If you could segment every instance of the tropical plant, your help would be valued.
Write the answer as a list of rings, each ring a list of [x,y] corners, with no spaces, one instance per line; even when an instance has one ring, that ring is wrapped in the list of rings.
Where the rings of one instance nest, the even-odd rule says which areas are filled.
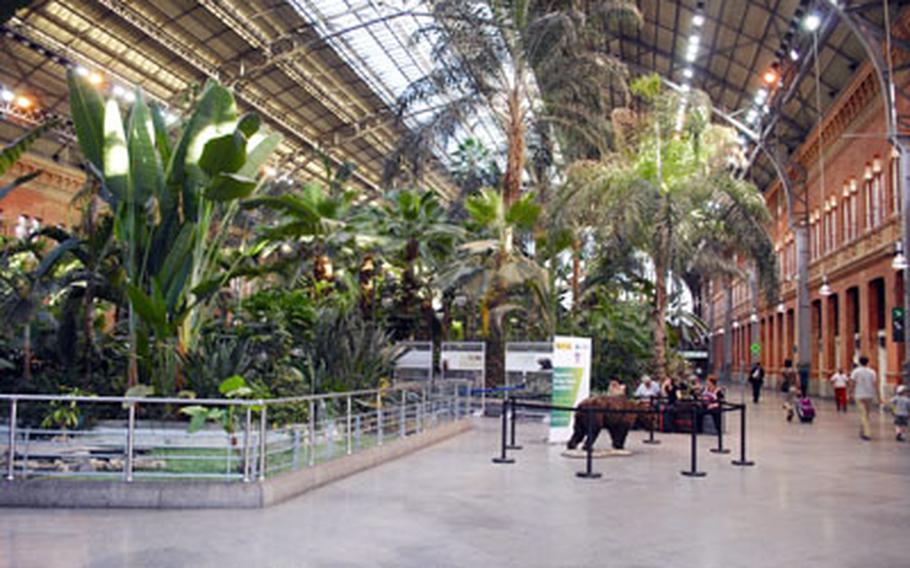
[[[730,159],[735,159],[738,147],[734,133],[727,129],[710,123],[710,106],[704,94],[695,92],[683,95],[661,93],[659,79],[650,75],[635,82],[632,88],[649,108],[649,113],[641,115],[632,139],[621,145],[623,149],[607,155],[599,161],[577,163],[568,171],[569,183],[594,185],[593,191],[600,196],[598,206],[611,231],[622,236],[649,257],[654,273],[653,345],[655,375],[661,379],[665,374],[667,338],[666,325],[669,304],[668,283],[670,279],[680,282],[689,271],[707,270],[711,259],[711,270],[737,270],[731,253],[735,251],[758,262],[761,273],[773,275],[776,268],[765,224],[769,216],[760,193],[754,186],[734,177]],[[718,256],[709,253],[723,248],[726,254]],[[773,277],[765,277],[764,282],[773,283]]]
[[[258,172],[280,142],[280,136],[267,133],[256,115],[239,116],[231,93],[216,83],[208,82],[173,141],[157,105],[149,105],[139,90],[125,123],[116,100],[104,101],[91,84],[74,72],[69,73],[70,105],[79,142],[90,172],[101,182],[99,194],[114,215],[114,237],[123,257],[128,310],[130,357],[128,385],[138,383],[140,354],[159,391],[165,392],[183,383],[179,359],[192,349],[210,315],[213,295],[232,278],[231,266],[225,267],[219,262],[241,200],[255,193],[262,183]]]
[[[420,327],[421,315],[429,313],[433,317],[432,303],[434,292],[431,287],[433,274],[437,274],[451,258],[456,245],[465,235],[464,228],[449,221],[444,207],[438,196],[430,191],[399,190],[391,192],[376,206],[369,209],[358,220],[364,231],[372,231],[377,237],[378,251],[386,265],[386,272],[393,272],[399,276],[400,285],[397,289],[390,312],[390,324],[397,339],[412,338]],[[432,331],[431,323],[426,330],[428,334]]]

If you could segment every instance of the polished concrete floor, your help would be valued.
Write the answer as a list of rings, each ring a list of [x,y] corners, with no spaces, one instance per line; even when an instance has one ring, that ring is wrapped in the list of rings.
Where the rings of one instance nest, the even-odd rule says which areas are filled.
[[[601,480],[578,480],[573,473],[584,463],[560,457],[560,448],[544,445],[541,425],[523,425],[519,437],[525,445],[513,466],[490,464],[499,437],[495,420],[482,421],[474,431],[408,457],[336,483],[270,509],[249,511],[176,511],[30,510],[0,509],[0,567],[114,567],[490,566],[734,567],[739,566],[910,567],[910,445],[894,442],[888,416],[877,416],[875,441],[860,442],[855,414],[836,415],[825,400],[814,425],[787,424],[774,396],[750,410],[749,451],[756,468],[731,467],[730,457],[708,453],[704,438],[699,456],[706,478],[692,479],[678,475],[688,464],[688,437],[663,435],[661,446],[641,445],[642,434],[633,432],[629,444],[635,455],[596,461]],[[739,429],[731,423],[728,441],[734,448]]]

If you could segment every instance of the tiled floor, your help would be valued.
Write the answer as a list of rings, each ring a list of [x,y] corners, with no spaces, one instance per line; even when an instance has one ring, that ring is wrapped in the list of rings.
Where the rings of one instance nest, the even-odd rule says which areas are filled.
[[[787,424],[773,396],[750,410],[749,454],[758,464],[753,468],[731,467],[729,457],[709,453],[704,438],[699,455],[706,478],[692,479],[678,475],[688,464],[688,437],[663,435],[661,446],[642,445],[640,432],[630,436],[631,457],[600,460],[594,466],[605,475],[599,480],[578,480],[573,473],[584,463],[560,457],[561,448],[545,446],[541,425],[522,425],[519,437],[525,446],[514,465],[491,465],[498,438],[497,421],[486,420],[470,433],[421,452],[339,482],[267,510],[241,511],[0,510],[0,567],[120,567],[470,566],[733,567],[737,566],[910,567],[910,445],[894,442],[888,416],[877,416],[875,441],[860,442],[855,414],[835,415],[830,401],[819,401],[820,414],[814,425]],[[727,442],[737,450],[738,426],[731,423]]]

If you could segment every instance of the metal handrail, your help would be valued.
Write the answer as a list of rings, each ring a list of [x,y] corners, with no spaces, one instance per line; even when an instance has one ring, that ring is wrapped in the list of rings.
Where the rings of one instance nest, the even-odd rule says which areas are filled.
[[[260,406],[278,404],[285,404],[315,400],[321,400],[382,394],[398,391],[421,390],[423,385],[417,384],[396,385],[380,389],[364,389],[360,390],[262,399],[222,399],[200,398],[103,396],[36,394],[20,394],[0,393],[0,400],[15,401],[29,401],[46,402],[53,401],[76,402],[118,403],[125,404],[136,403],[149,404],[206,405],[237,406]],[[446,382],[453,384],[457,382],[469,383],[470,381],[455,380],[451,379]]]
[[[470,393],[462,387],[471,385],[471,380],[450,379],[433,383],[425,382],[400,384],[382,388],[265,399],[228,399],[159,397],[103,396],[0,393],[0,401],[9,401],[9,417],[6,480],[14,480],[17,449],[17,417],[19,404],[30,402],[73,402],[122,405],[127,413],[127,423],[124,444],[122,479],[127,482],[133,481],[136,449],[136,405],[168,404],[181,406],[201,405],[244,408],[243,425],[234,436],[242,436],[241,457],[242,472],[239,476],[246,483],[253,479],[264,480],[269,469],[268,426],[268,406],[301,403],[309,405],[308,432],[308,464],[313,466],[317,425],[314,421],[315,403],[336,400],[344,402],[345,411],[338,415],[344,426],[344,453],[349,455],[353,452],[352,423],[356,418],[359,438],[361,420],[375,414],[376,444],[383,446],[387,417],[404,421],[412,415],[416,425],[415,433],[424,430],[428,402],[436,405],[439,399],[435,393],[428,395],[428,388],[444,386],[438,394],[451,402],[449,411],[457,420],[462,397],[467,398],[463,407],[466,415],[470,404]],[[353,412],[353,399],[369,396],[376,409],[363,413]],[[405,395],[384,402],[383,396],[411,392],[420,396],[416,402],[409,403]],[[258,424],[253,425],[253,411],[259,412]],[[399,428],[402,437],[407,434],[403,425]],[[411,403],[414,407],[413,414],[406,410]],[[435,424],[435,409],[429,411]],[[26,460],[28,452],[28,434],[26,434]],[[449,395],[445,392],[449,386],[454,387]],[[236,473],[224,477],[237,478]],[[43,433],[54,432],[46,429]]]

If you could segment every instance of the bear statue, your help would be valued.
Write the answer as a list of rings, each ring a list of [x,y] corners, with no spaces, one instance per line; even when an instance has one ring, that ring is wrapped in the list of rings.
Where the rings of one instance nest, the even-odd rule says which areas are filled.
[[[622,450],[628,433],[636,424],[646,428],[651,427],[657,421],[657,413],[650,414],[640,413],[620,413],[594,412],[593,417],[594,423],[590,440],[585,440],[584,449],[587,450],[592,447],[602,429],[609,430],[613,449]],[[623,396],[592,396],[579,403],[574,418],[573,434],[567,445],[567,449],[574,450],[588,435],[588,413],[584,409],[589,408],[623,410],[646,410],[651,407],[648,401],[637,401],[628,399]]]

